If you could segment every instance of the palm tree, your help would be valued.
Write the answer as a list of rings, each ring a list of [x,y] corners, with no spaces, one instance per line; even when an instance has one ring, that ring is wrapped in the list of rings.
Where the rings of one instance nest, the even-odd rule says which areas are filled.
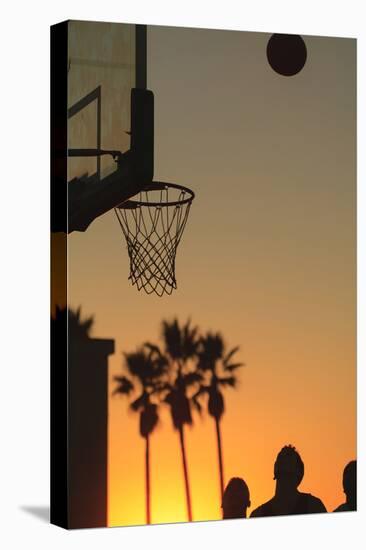
[[[217,441],[219,473],[220,477],[220,492],[222,501],[224,490],[224,473],[222,443],[220,422],[225,410],[225,405],[222,390],[227,387],[235,388],[237,383],[237,379],[234,372],[244,364],[240,363],[236,363],[232,362],[234,356],[238,351],[240,347],[235,347],[227,352],[223,338],[219,332],[215,334],[208,332],[205,336],[200,339],[197,354],[198,359],[197,368],[198,372],[202,372],[206,383],[202,383],[200,388],[193,398],[195,405],[200,408],[198,397],[204,394],[208,395],[208,410],[209,414],[215,421]]]
[[[164,350],[162,353],[159,347],[148,343],[145,345],[157,356],[166,357],[169,366],[168,375],[168,379],[164,384],[162,388],[164,392],[164,402],[169,405],[174,429],[178,431],[181,453],[185,487],[186,501],[188,521],[192,521],[192,508],[184,432],[184,426],[193,424],[191,409],[192,401],[189,395],[189,389],[202,380],[202,374],[192,370],[189,365],[189,362],[196,357],[198,340],[197,327],[191,328],[189,319],[181,328],[177,319],[174,319],[171,323],[167,321],[163,321],[162,326],[162,334],[164,345]]]
[[[132,378],[132,380],[126,376],[117,376],[113,378],[117,383],[117,387],[112,394],[129,395],[135,390],[136,383],[139,389],[139,395],[130,405],[132,410],[140,413],[139,426],[139,433],[145,440],[145,476],[146,498],[146,523],[151,524],[151,510],[150,457],[150,437],[157,425],[159,420],[157,403],[153,400],[155,395],[160,391],[161,385],[161,378],[167,368],[167,362],[163,356],[158,357],[145,348],[140,348],[136,352],[124,354],[125,362],[128,371]]]
[[[69,330],[72,334],[76,334],[81,338],[89,338],[92,327],[94,323],[94,317],[92,316],[87,318],[81,319],[81,305],[76,311],[68,309],[68,322]]]
[[[51,318],[52,323],[60,327],[62,323],[64,327],[68,327],[68,331],[72,336],[73,339],[85,339],[90,338],[90,334],[92,327],[94,323],[94,317],[82,318],[81,313],[81,307],[80,305],[76,311],[72,309],[67,307],[63,308],[56,306],[55,316]]]

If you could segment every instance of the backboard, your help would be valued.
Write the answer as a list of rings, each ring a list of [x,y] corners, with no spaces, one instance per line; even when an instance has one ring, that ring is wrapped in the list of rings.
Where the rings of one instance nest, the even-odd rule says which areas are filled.
[[[66,25],[67,67],[59,62],[52,65],[60,72],[67,70],[67,77],[64,81],[56,71],[53,77],[53,95],[64,93],[57,90],[67,81],[67,112],[67,201],[68,210],[67,223],[56,224],[52,231],[85,231],[93,220],[131,197],[153,180],[153,95],[146,87],[146,27],[142,25],[107,23],[80,21],[68,21]],[[61,162],[65,147],[55,151]],[[60,111],[60,101],[54,103]],[[63,132],[57,131],[56,137]]]
[[[100,148],[127,151],[130,145],[130,137],[126,132],[130,132],[130,93],[136,82],[135,67],[135,44],[136,34],[135,25],[81,21],[70,21],[68,25],[68,147],[77,149]],[[111,157],[72,157],[68,159],[68,181],[92,174],[99,180],[116,169],[116,164]]]

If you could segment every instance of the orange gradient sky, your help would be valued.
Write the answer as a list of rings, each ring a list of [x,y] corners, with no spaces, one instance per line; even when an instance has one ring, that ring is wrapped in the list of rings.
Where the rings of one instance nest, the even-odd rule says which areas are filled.
[[[158,339],[161,320],[177,316],[182,322],[189,318],[203,329],[221,330],[229,347],[240,345],[239,359],[247,364],[240,372],[239,389],[226,391],[226,413],[222,422],[225,480],[237,475],[248,481],[253,509],[274,494],[273,465],[276,454],[284,444],[295,444],[305,462],[305,476],[300,488],[319,496],[330,511],[343,500],[341,480],[344,465],[356,456],[356,264],[356,40],[336,38],[305,37],[309,57],[303,71],[290,79],[272,72],[264,55],[270,34],[148,26],[148,85],[155,93],[155,179],[180,183],[193,189],[196,196],[177,256],[178,289],[169,297],[147,296],[130,285],[127,250],[113,211],[94,221],[85,233],[72,233],[69,238],[69,306],[81,306],[85,315],[95,315],[94,337],[116,339],[115,354],[110,357],[110,394],[113,389],[113,376],[121,373],[122,352],[134,350],[141,342]],[[109,525],[142,524],[145,520],[144,465],[144,442],[138,435],[138,416],[128,411],[128,399],[109,398]],[[152,522],[186,521],[184,490],[178,438],[164,409],[159,427],[151,438]],[[219,486],[214,423],[210,417],[195,418],[194,428],[185,430],[194,520],[220,519]],[[102,147],[125,148],[129,119],[123,107],[111,118],[107,100],[103,104],[103,120],[111,119],[103,132]],[[89,92],[91,84],[82,72],[82,55],[76,55],[70,70],[70,104]],[[132,78],[121,62],[119,79]],[[108,83],[108,67],[96,74]],[[83,169],[73,160],[71,176]],[[123,57],[124,53],[112,48],[110,55]],[[75,131],[71,136],[75,143],[83,137]]]

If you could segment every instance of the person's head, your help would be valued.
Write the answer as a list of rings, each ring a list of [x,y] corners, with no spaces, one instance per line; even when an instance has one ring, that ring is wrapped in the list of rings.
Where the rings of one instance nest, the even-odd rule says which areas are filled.
[[[346,493],[347,501],[354,508],[352,509],[356,509],[357,489],[357,464],[356,460],[352,460],[354,461],[349,462],[344,469],[343,476],[343,488],[345,495]]]
[[[248,487],[244,480],[240,478],[235,477],[230,480],[225,489],[222,502],[223,515],[223,519],[227,519],[242,518],[246,517],[246,513],[247,509],[250,505],[250,496]]]
[[[291,444],[283,447],[277,456],[274,466],[274,478],[279,484],[283,483],[296,489],[301,482],[304,475],[304,464],[299,454]]]

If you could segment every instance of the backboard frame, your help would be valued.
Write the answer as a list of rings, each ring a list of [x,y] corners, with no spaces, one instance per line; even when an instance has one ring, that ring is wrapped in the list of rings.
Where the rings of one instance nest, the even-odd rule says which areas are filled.
[[[74,231],[85,231],[95,218],[114,208],[137,193],[153,180],[154,102],[152,91],[147,90],[147,25],[135,25],[135,88],[137,92],[131,95],[131,149],[123,155],[123,162],[118,162],[118,169],[101,180],[101,134],[101,117],[102,91],[100,85],[68,108],[67,80],[68,76],[68,21],[58,25],[63,25],[64,33],[62,41],[58,39],[53,48],[51,75],[51,231],[70,233]],[[67,121],[93,102],[97,101],[97,134],[96,153],[97,171],[89,177],[84,178],[79,182],[73,179],[72,183],[67,181],[67,164],[69,155],[67,139]],[[93,156],[90,149],[86,156]],[[56,25],[50,29],[56,29]]]

